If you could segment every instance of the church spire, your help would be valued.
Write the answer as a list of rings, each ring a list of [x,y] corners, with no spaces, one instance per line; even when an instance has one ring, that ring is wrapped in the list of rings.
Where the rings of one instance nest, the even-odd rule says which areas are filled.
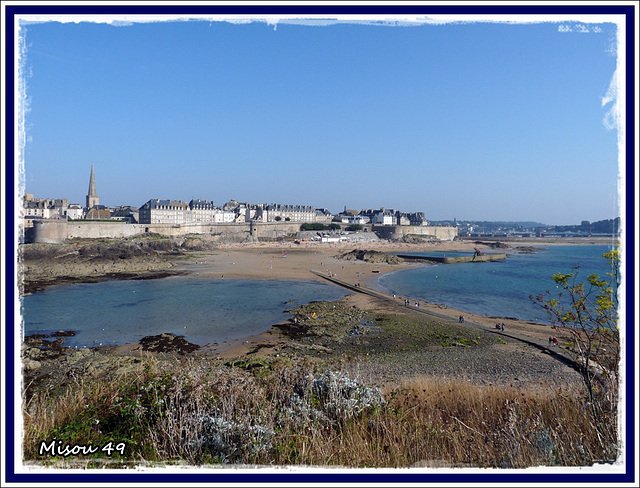
[[[99,205],[99,198],[96,191],[94,167],[92,162],[88,193],[86,197],[86,207],[89,208]]]

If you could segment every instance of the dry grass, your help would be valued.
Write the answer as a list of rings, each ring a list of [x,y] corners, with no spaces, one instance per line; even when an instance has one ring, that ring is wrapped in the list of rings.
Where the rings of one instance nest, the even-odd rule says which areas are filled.
[[[134,371],[90,380],[77,379],[59,393],[37,393],[24,408],[24,458],[47,463],[51,460],[37,452],[41,440],[59,439],[66,443],[101,445],[109,441],[128,443],[122,462],[182,462],[191,465],[218,463],[363,467],[458,466],[516,468],[545,465],[582,466],[598,461],[611,461],[616,457],[615,419],[610,419],[609,439],[598,439],[580,391],[565,391],[542,384],[540,388],[480,387],[461,382],[417,378],[384,392],[348,377],[345,373],[325,370],[307,360],[295,362],[281,358],[269,363],[243,363],[236,366],[220,366],[200,358],[168,362],[145,357]]]

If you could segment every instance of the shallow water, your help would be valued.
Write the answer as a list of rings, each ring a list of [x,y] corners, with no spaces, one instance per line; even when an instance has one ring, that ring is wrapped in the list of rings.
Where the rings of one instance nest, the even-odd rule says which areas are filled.
[[[551,278],[552,274],[577,272],[581,282],[592,272],[603,276],[610,271],[602,254],[610,250],[612,246],[602,245],[581,245],[577,246],[550,246],[534,254],[513,254],[503,261],[430,265],[399,271],[379,277],[373,286],[383,292],[444,305],[479,314],[502,317],[512,317],[548,324],[548,316],[545,311],[531,302],[529,296],[557,290],[557,286]],[[581,266],[577,270],[572,266]]]
[[[155,280],[114,281],[99,283],[58,286],[24,297],[22,303],[23,331],[25,335],[40,333],[48,334],[61,330],[75,330],[77,335],[67,338],[65,346],[92,347],[98,345],[117,345],[137,341],[146,336],[168,332],[183,336],[190,342],[198,344],[227,341],[263,332],[291,316],[283,312],[302,304],[317,300],[336,300],[349,293],[332,285],[314,282],[215,279],[177,277]]]

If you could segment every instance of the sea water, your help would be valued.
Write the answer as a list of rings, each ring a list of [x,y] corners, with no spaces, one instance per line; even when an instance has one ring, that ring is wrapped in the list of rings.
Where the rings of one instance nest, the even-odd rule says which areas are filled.
[[[99,283],[56,286],[22,298],[23,335],[52,333],[58,331],[75,331],[77,335],[67,338],[65,346],[89,347],[124,344],[137,341],[146,336],[168,332],[185,337],[187,341],[201,345],[214,342],[228,341],[266,331],[274,324],[286,320],[289,316],[285,312],[299,305],[322,300],[336,300],[348,294],[344,289],[319,282],[189,278],[177,277],[155,280],[114,281]]]
[[[586,277],[593,272],[605,278],[605,273],[611,272],[608,262],[602,255],[613,248],[607,245],[549,246],[531,254],[509,254],[505,261],[427,265],[380,276],[373,287],[390,294],[440,304],[474,313],[499,317],[509,317],[549,324],[549,317],[545,311],[530,301],[529,296],[543,294],[548,290],[555,294],[559,289],[550,276],[557,273],[577,273],[578,281],[586,281]]]

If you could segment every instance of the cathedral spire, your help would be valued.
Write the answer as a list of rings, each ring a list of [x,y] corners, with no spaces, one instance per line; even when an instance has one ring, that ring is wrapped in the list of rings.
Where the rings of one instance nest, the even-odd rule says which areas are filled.
[[[96,191],[94,167],[92,162],[88,193],[86,197],[86,207],[91,208],[99,205],[99,198]]]

